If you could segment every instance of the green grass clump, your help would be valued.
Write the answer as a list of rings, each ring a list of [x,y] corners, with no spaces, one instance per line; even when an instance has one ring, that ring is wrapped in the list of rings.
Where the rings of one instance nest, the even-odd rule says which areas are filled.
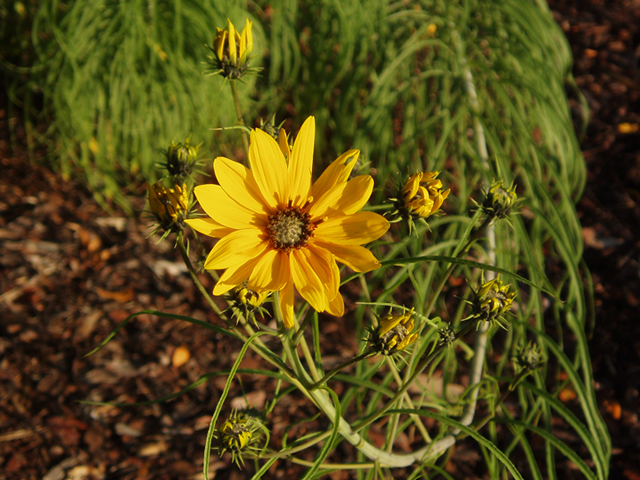
[[[34,41],[46,74],[41,80],[47,106],[54,115],[56,131],[55,157],[64,175],[71,175],[80,170],[104,206],[112,198],[124,206],[129,206],[122,192],[134,175],[153,180],[153,166],[162,159],[158,152],[172,141],[182,141],[191,134],[192,143],[205,142],[206,148],[213,149],[219,139],[226,143],[228,138],[213,135],[212,127],[234,124],[233,104],[228,96],[221,93],[222,82],[203,75],[208,67],[204,63],[217,26],[225,26],[227,17],[238,22],[246,16],[244,10],[232,1],[197,1],[80,0],[67,3],[44,1],[36,16],[32,31],[39,36]],[[255,30],[256,41],[263,43],[259,24]]]

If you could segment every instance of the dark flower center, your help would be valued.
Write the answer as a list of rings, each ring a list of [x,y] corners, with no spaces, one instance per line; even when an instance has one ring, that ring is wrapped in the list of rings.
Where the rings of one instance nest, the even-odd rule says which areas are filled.
[[[312,236],[314,227],[310,221],[310,217],[308,213],[303,213],[298,207],[289,207],[279,211],[275,214],[269,216],[269,221],[266,229],[273,247],[286,252],[307,246],[308,239]]]

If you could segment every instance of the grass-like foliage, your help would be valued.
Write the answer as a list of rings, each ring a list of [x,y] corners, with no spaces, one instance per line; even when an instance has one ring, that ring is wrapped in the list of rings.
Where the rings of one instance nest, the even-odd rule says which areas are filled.
[[[125,208],[130,208],[122,192],[138,174],[152,181],[161,146],[192,136],[193,143],[205,142],[212,148],[214,137],[211,127],[234,124],[233,105],[229,96],[221,94],[221,83],[211,81],[202,73],[208,70],[206,45],[211,45],[217,25],[224,25],[227,18],[244,18],[244,10],[234,1],[198,1],[79,0],[70,2],[43,1],[37,11],[33,27],[35,48],[39,55],[38,71],[45,71],[44,77],[36,78],[44,91],[46,105],[54,115],[56,132],[55,159],[64,174],[76,174],[80,170],[100,202],[106,207],[113,198]],[[257,24],[256,37],[261,40],[261,30]]]
[[[429,218],[429,225],[396,223],[372,248],[383,266],[369,274],[343,275],[343,282],[360,278],[361,304],[341,320],[355,322],[357,339],[368,338],[373,316],[386,317],[389,304],[415,310],[415,324],[403,317],[404,333],[389,344],[386,330],[378,330],[377,342],[389,351],[413,343],[404,360],[371,362],[365,343],[349,374],[322,370],[319,316],[307,307],[298,308],[294,330],[284,328],[277,304],[273,311],[279,326],[257,334],[245,320],[247,303],[233,311],[241,326],[227,320],[229,331],[264,358],[275,370],[255,370],[279,381],[275,397],[261,420],[238,416],[225,445],[238,464],[241,451],[264,426],[280,398],[298,389],[324,414],[326,430],[282,442],[282,451],[272,453],[263,439],[254,448],[256,479],[265,474],[276,457],[310,466],[305,478],[318,478],[336,468],[352,468],[359,479],[381,478],[388,467],[411,467],[411,478],[445,477],[443,451],[465,438],[478,446],[489,478],[562,478],[568,462],[587,479],[607,479],[611,444],[596,404],[587,340],[591,319],[589,274],[582,262],[582,241],[574,204],[584,188],[585,172],[565,93],[572,86],[570,50],[543,0],[479,0],[398,2],[364,0],[346,2],[277,0],[245,10],[235,2],[171,1],[77,1],[66,4],[44,1],[34,29],[50,35],[39,50],[46,73],[42,83],[58,129],[57,155],[65,173],[80,168],[98,195],[117,198],[132,173],[154,179],[159,147],[188,136],[218,153],[240,137],[215,137],[226,145],[215,145],[209,127],[233,126],[240,102],[252,124],[258,111],[293,116],[294,134],[308,115],[316,116],[316,157],[328,162],[352,147],[362,152],[355,171],[376,179],[370,210],[393,210],[392,200],[408,176],[418,171],[440,171],[439,179],[452,190],[444,209],[448,215]],[[259,79],[241,84],[235,105],[221,79],[208,80],[201,72],[216,26],[225,27],[227,16],[239,24],[245,15],[254,20],[253,63],[265,68]],[[517,297],[501,290],[514,316],[470,330],[471,317],[478,319],[482,284],[502,271],[501,281],[518,287]],[[517,186],[521,212],[490,224],[477,206],[494,180]],[[393,443],[405,431],[421,437],[423,444],[410,454],[394,454]],[[445,348],[436,326],[445,325],[476,339]],[[359,456],[346,465],[334,463],[331,454],[342,441],[357,447]],[[368,436],[372,423],[387,430],[384,446],[374,448]],[[414,379],[441,378],[444,394],[437,394]],[[279,336],[283,349],[273,353],[259,335]],[[462,376],[469,376],[468,387],[458,399],[445,393],[462,382]],[[187,265],[191,266],[181,226],[174,228]],[[306,446],[315,451],[314,462],[295,457]],[[526,376],[513,365],[536,360]],[[221,403],[214,416],[208,442],[213,440]],[[428,431],[423,418],[433,419],[439,427]],[[239,359],[229,376],[225,396],[238,369]],[[309,329],[313,342],[307,346],[303,330]],[[185,218],[172,211],[168,221]],[[338,398],[333,381],[343,384]],[[526,350],[534,342],[539,350]]]

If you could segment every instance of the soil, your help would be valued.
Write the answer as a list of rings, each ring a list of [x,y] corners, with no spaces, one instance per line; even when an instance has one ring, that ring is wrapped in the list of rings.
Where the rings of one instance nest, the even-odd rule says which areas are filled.
[[[238,346],[218,334],[175,320],[145,314],[138,316],[98,353],[84,356],[130,314],[147,308],[216,322],[196,291],[170,242],[156,243],[150,236],[149,221],[103,212],[80,182],[66,181],[43,165],[44,149],[29,150],[19,116],[9,119],[8,98],[0,93],[0,393],[0,479],[200,479],[206,430],[227,377],[217,377],[168,402],[127,407],[80,402],[145,402],[180,391],[211,370],[229,368],[237,357]],[[553,0],[549,3],[573,50],[575,79],[590,105],[590,119],[581,142],[589,174],[587,187],[577,207],[586,247],[584,258],[593,275],[595,319],[590,342],[598,402],[613,439],[610,479],[640,480],[640,324],[637,311],[640,300],[640,19],[640,1]],[[303,399],[294,396],[280,403],[275,412],[273,437],[279,443],[292,416],[313,415]],[[323,332],[327,345],[340,345],[326,353],[336,363],[356,352],[355,341],[345,345],[344,338],[353,338],[342,324],[326,322]],[[212,457],[212,478],[245,479],[252,468],[237,469],[227,457]],[[260,409],[267,398],[268,381],[246,374],[243,378],[251,404]],[[268,478],[298,478],[302,468],[280,460],[273,466]],[[231,406],[242,407],[245,400],[238,384],[230,391]],[[241,366],[250,368],[260,364],[250,351]],[[293,434],[303,434],[309,423],[290,427]],[[144,190],[140,190],[138,210],[144,209]],[[331,479],[351,478],[344,472],[335,472]],[[454,478],[474,478],[461,470]],[[208,289],[212,280],[201,276]]]

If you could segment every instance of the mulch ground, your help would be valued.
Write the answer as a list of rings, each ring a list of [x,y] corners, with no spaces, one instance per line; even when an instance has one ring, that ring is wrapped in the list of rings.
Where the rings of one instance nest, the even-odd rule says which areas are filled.
[[[68,182],[31,159],[26,148],[10,150],[7,98],[2,94],[0,101],[0,453],[0,479],[199,479],[206,431],[226,378],[218,377],[169,402],[127,408],[79,403],[87,400],[95,402],[143,402],[178,392],[209,371],[231,367],[239,348],[221,336],[178,321],[141,314],[98,353],[85,357],[122,320],[138,310],[153,309],[215,322],[185,272],[184,266],[169,242],[155,243],[145,220],[106,214],[79,183]],[[640,30],[640,1],[632,0],[612,2],[552,0],[550,4],[573,49],[575,79],[588,101],[592,115],[581,143],[589,172],[588,185],[578,207],[586,246],[585,259],[594,277],[596,320],[590,343],[599,405],[610,430],[614,447],[610,479],[640,480],[640,325],[638,313],[640,298]],[[338,322],[324,322],[327,344],[341,347],[327,353],[336,363],[357,348],[343,343],[351,335]],[[273,422],[275,439],[281,436],[290,419],[309,407],[294,396],[278,405]],[[212,477],[242,480],[252,468],[240,471],[226,458],[212,457]],[[264,378],[247,376],[249,402],[260,409],[270,388]],[[269,478],[298,478],[301,468],[281,461],[274,466]],[[230,404],[241,408],[245,401],[240,387],[233,387]],[[19,145],[25,145],[25,131],[19,126],[13,129]],[[260,363],[250,352],[242,365],[251,369]],[[453,470],[455,478],[471,478],[467,472]],[[351,478],[344,472],[336,472],[332,479]],[[304,424],[291,431],[303,435]],[[145,204],[140,191],[139,210]],[[213,284],[203,275],[209,289]]]

